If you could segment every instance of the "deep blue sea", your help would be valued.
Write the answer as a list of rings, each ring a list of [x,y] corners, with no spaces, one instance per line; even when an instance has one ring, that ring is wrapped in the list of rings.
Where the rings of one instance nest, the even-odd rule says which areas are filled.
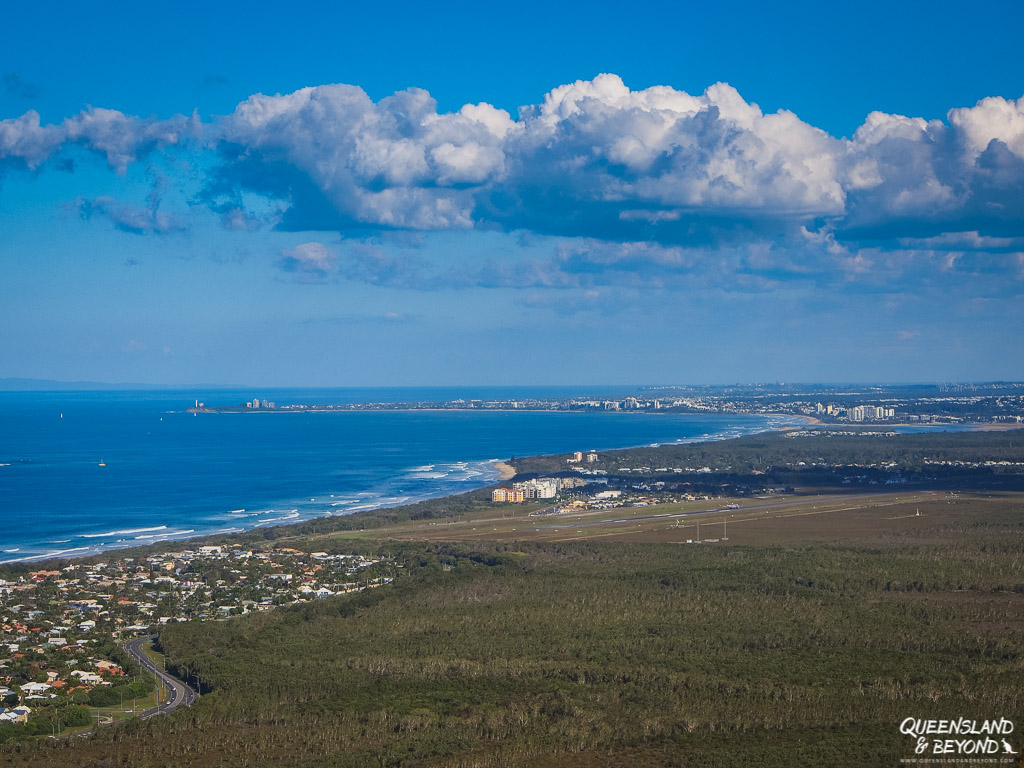
[[[635,394],[627,388],[548,388],[422,388],[317,390],[0,392],[0,561],[79,555],[115,548],[299,521],[317,516],[336,515],[461,492],[496,481],[495,462],[513,456],[606,449],[686,440],[723,438],[776,427],[783,421],[751,416],[701,416],[658,414],[538,412],[374,411],[324,413],[185,414],[197,397],[209,406],[236,405],[257,396],[280,405],[304,403],[444,401],[459,398],[609,396]]]

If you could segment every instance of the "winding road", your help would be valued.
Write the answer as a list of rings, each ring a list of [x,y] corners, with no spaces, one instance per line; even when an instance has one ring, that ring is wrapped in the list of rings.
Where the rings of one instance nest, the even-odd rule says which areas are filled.
[[[142,649],[143,645],[152,641],[156,637],[152,635],[134,639],[126,643],[124,649],[146,670],[155,676],[166,688],[171,693],[164,702],[153,708],[146,710],[139,715],[139,719],[146,719],[161,714],[168,714],[180,706],[190,706],[194,701],[197,695],[194,689],[182,681],[172,676],[152,661]]]

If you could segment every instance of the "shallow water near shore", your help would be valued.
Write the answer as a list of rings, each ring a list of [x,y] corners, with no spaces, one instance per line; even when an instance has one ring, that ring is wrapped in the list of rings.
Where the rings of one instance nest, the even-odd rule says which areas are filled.
[[[236,404],[257,395],[280,404],[307,403],[444,401],[459,398],[610,396],[613,392],[543,389],[428,389],[267,390],[259,392],[222,391],[216,392],[160,391],[0,393],[0,562],[87,554],[103,550],[294,522],[324,515],[338,515],[457,493],[498,481],[497,462],[513,456],[607,449],[685,440],[726,438],[777,427],[785,420],[753,416],[502,411],[366,411],[319,413],[254,413],[188,414],[197,396],[211,406]]]

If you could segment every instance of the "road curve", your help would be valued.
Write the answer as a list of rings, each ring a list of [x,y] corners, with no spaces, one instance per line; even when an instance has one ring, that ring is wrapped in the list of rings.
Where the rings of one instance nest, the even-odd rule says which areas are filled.
[[[151,635],[128,641],[124,646],[125,650],[146,670],[155,676],[167,689],[170,693],[166,700],[156,707],[143,711],[138,717],[143,720],[161,714],[168,714],[180,706],[190,706],[194,701],[197,695],[195,690],[182,681],[172,676],[163,669],[157,666],[142,650],[142,645],[151,642],[155,636]]]

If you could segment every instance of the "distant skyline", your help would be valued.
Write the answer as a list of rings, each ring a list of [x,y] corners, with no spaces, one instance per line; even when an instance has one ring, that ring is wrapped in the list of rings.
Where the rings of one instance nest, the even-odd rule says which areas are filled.
[[[758,3],[706,6],[519,3],[513,8],[396,3],[383,7],[308,4],[286,15],[269,3],[156,3],[143,7],[70,4],[5,11],[0,39],[0,377],[167,385],[284,386],[695,384],[766,381],[901,382],[1022,380],[1024,370],[1024,67],[1017,40],[1024,10],[1013,2],[949,3],[864,3],[842,9],[797,1],[778,11]]]

